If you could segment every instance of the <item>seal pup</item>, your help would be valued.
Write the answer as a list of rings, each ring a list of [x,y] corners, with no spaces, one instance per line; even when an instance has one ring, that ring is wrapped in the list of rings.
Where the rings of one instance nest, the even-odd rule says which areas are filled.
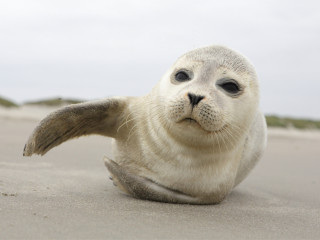
[[[35,154],[43,155],[51,149],[70,139],[91,134],[97,134],[113,138],[113,160],[105,157],[105,163],[115,184],[124,192],[137,198],[164,202],[198,204],[215,204],[221,202],[232,189],[243,180],[258,161],[266,145],[266,127],[265,118],[259,110],[259,85],[254,68],[244,56],[224,46],[210,46],[191,51],[180,57],[148,95],[140,97],[116,97],[103,100],[70,105],[48,115],[36,128],[27,142],[24,151],[24,156]]]

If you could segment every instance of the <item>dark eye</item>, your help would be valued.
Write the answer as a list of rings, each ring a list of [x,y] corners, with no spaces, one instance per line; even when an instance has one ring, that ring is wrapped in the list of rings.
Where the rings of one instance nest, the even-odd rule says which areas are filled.
[[[184,71],[180,71],[178,72],[177,72],[175,76],[175,80],[179,82],[182,82],[190,80],[190,79],[189,75],[185,72]]]
[[[233,94],[237,94],[240,90],[239,86],[236,83],[232,82],[227,82],[225,83],[224,83],[220,85],[223,89],[229,93]]]

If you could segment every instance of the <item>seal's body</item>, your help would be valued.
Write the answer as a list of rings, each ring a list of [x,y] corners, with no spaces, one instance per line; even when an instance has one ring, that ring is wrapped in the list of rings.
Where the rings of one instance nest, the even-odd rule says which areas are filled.
[[[45,118],[35,130],[25,147],[24,155],[44,154],[50,149],[71,138],[92,134],[99,134],[114,138],[113,148],[114,160],[105,158],[105,163],[111,174],[114,182],[123,191],[138,198],[168,202],[202,204],[219,203],[239,183],[244,179],[260,157],[266,145],[266,126],[264,116],[258,111],[259,97],[258,81],[253,66],[241,55],[227,48],[219,46],[212,46],[192,51],[182,56],[164,76],[148,96],[138,97],[111,98],[101,101],[72,105],[57,111]]]

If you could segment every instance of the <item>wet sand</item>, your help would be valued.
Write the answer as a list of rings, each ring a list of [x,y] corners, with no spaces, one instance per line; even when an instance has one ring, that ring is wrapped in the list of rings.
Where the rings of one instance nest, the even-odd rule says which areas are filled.
[[[119,193],[110,180],[102,159],[104,155],[111,156],[110,139],[97,136],[86,137],[70,141],[52,150],[43,157],[36,156],[29,158],[22,157],[22,152],[25,142],[40,118],[51,110],[45,109],[28,109],[23,110],[0,110],[0,239],[319,239],[320,233],[320,132],[271,129],[269,133],[269,143],[263,158],[245,181],[240,184],[221,204],[204,206],[166,204],[135,199]]]

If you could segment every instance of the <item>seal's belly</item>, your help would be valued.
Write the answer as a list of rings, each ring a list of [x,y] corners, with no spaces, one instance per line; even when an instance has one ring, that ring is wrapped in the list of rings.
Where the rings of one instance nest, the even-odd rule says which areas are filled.
[[[232,188],[236,176],[237,164],[233,159],[228,159],[228,161],[224,161],[216,158],[215,161],[207,162],[204,164],[200,162],[197,164],[178,164],[175,162],[162,162],[158,159],[152,169],[152,172],[148,171],[141,173],[148,173],[143,176],[171,189],[179,191],[192,196],[204,195],[208,195],[222,191],[225,192],[229,192]],[[195,159],[185,159],[186,162],[190,162]]]
[[[184,195],[200,199],[205,199],[198,202],[220,202],[232,189],[240,161],[238,152],[232,151],[222,153],[220,152],[216,153],[209,149],[190,149],[190,147],[170,147],[169,145],[163,146],[156,145],[148,146],[153,142],[140,138],[140,141],[132,142],[125,144],[123,142],[115,141],[113,146],[114,160],[120,166],[125,168],[131,174],[140,179],[136,181],[140,186],[144,186],[146,180],[156,184],[157,186],[150,184],[156,188],[165,188],[171,191],[175,191]],[[151,187],[146,185],[143,189],[146,191]],[[170,138],[166,143],[167,145],[170,141]],[[212,200],[207,198],[215,198]]]

